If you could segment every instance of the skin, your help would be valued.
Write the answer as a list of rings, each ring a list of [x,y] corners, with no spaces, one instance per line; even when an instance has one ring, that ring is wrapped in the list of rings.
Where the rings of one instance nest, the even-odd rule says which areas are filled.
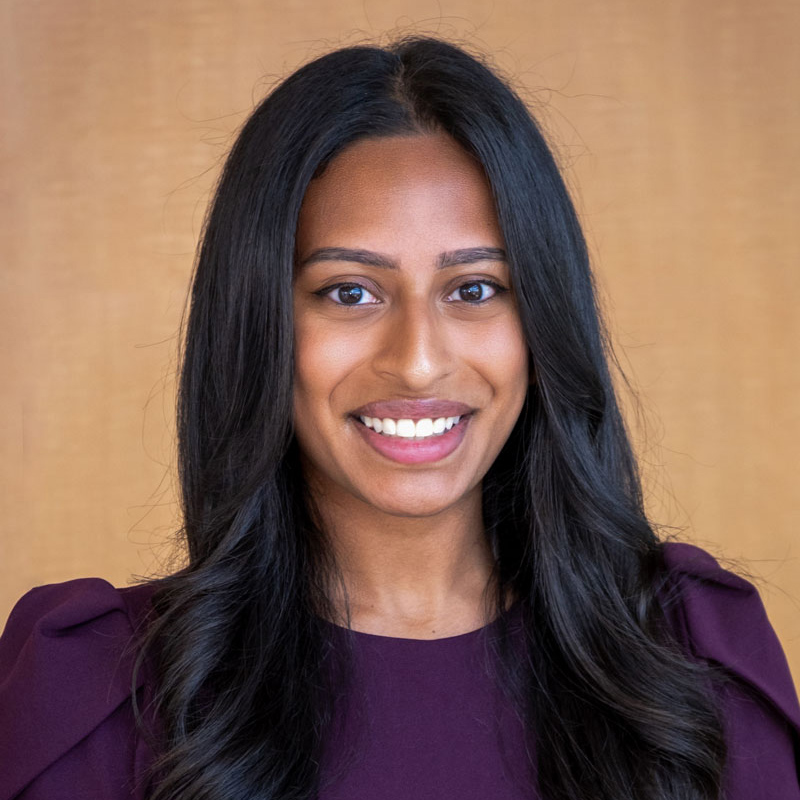
[[[528,388],[528,355],[510,282],[509,268],[502,256],[438,268],[441,254],[468,248],[504,248],[488,181],[480,165],[445,133],[362,140],[343,150],[308,188],[297,227],[297,268],[294,293],[295,339],[295,429],[308,482],[343,576],[354,630],[410,638],[438,638],[470,631],[486,623],[485,593],[493,565],[481,518],[481,481],[514,427]],[[461,402],[474,409],[459,447],[433,463],[401,464],[378,452],[366,442],[353,411],[369,402],[435,398]],[[321,248],[346,248],[380,254],[392,267],[366,265],[347,255],[321,259]],[[344,304],[339,284],[346,284]]]

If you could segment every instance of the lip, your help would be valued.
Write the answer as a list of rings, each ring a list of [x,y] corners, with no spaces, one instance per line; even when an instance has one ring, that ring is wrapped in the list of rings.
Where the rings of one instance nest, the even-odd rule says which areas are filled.
[[[472,414],[466,414],[449,430],[442,434],[418,439],[411,439],[380,434],[369,428],[358,420],[354,420],[353,423],[364,441],[384,457],[401,464],[422,464],[435,462],[444,459],[458,448],[472,419]]]
[[[416,421],[427,418],[435,419],[440,417],[463,416],[471,413],[476,409],[460,402],[436,398],[407,400],[395,399],[370,402],[352,412],[353,416],[361,416],[396,419],[410,419]]]

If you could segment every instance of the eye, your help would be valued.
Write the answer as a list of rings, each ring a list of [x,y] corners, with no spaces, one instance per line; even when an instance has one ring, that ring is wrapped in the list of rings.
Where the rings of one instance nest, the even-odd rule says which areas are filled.
[[[448,302],[453,300],[465,302],[474,305],[479,304],[488,300],[500,292],[505,291],[502,287],[495,283],[490,281],[477,281],[473,280],[462,284],[447,297]]]
[[[322,290],[316,293],[328,298],[338,305],[365,305],[379,302],[366,288],[358,284],[350,283],[342,283]]]

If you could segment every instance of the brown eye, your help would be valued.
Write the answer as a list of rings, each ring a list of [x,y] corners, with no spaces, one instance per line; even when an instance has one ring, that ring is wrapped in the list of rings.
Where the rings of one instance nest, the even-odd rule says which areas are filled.
[[[448,298],[448,300],[459,300],[473,305],[481,303],[496,295],[499,291],[503,291],[501,287],[489,281],[470,281],[459,286]]]
[[[339,284],[316,293],[328,298],[338,305],[350,305],[348,306],[373,304],[378,302],[376,298],[364,287],[358,284],[349,283],[345,284]]]
[[[342,286],[336,290],[338,301],[345,304],[357,304],[361,302],[363,295],[363,291],[361,287],[357,286]]]

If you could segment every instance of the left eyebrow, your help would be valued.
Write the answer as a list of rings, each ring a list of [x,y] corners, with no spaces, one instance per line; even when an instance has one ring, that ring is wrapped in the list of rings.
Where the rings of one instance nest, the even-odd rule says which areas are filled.
[[[477,248],[469,248],[446,252],[440,254],[437,263],[437,269],[440,269],[452,266],[465,265],[486,261],[495,261],[504,262],[508,259],[505,252],[502,248],[490,247],[481,247]]]
[[[331,261],[347,261],[384,269],[399,269],[398,263],[389,256],[371,251],[359,249],[328,247],[315,250],[299,264],[300,268],[312,263]],[[476,247],[444,252],[438,255],[436,268],[441,269],[454,266],[471,264],[486,261],[497,261],[504,262],[508,259],[505,252],[502,248],[490,247]]]

